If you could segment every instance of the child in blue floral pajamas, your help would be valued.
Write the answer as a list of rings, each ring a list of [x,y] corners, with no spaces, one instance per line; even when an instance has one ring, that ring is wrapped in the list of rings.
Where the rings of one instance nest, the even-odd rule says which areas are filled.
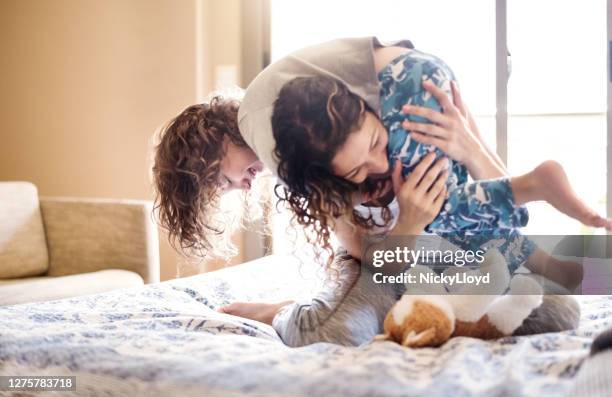
[[[441,211],[434,221],[426,227],[426,231],[436,233],[462,248],[469,250],[495,245],[506,258],[510,271],[513,271],[533,253],[536,247],[532,241],[523,237],[516,228],[526,226],[528,219],[528,213],[526,207],[515,207],[509,177],[468,183],[466,167],[459,162],[449,159],[451,166],[447,183],[448,197]],[[387,147],[390,164],[394,164],[397,158],[401,161],[403,175],[410,173],[425,155],[434,150],[440,156],[446,156],[440,149],[411,139],[402,124],[405,119],[415,122],[428,123],[428,120],[402,112],[403,105],[411,105],[429,108],[441,112],[442,108],[434,96],[423,88],[422,83],[428,79],[452,98],[451,81],[456,79],[451,69],[439,58],[416,50],[412,50],[392,60],[379,74],[381,109],[380,117],[389,134]]]

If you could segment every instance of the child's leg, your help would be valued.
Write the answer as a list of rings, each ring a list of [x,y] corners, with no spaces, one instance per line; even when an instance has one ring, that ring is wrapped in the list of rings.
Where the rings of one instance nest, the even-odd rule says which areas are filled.
[[[490,231],[496,229],[512,229],[525,226],[528,220],[528,211],[524,208],[515,206],[510,183],[508,177],[490,180],[481,180],[469,183],[449,189],[447,199],[438,216],[426,227],[426,231],[438,234],[447,233],[473,231]]]
[[[559,260],[543,250],[538,248],[530,255],[525,263],[525,267],[535,274],[539,274],[556,283],[572,291],[582,282],[584,275],[583,264],[570,260]]]
[[[515,272],[519,266],[529,260],[538,249],[535,243],[528,238],[522,235],[518,229],[494,229],[490,230],[475,232],[462,232],[440,233],[440,236],[462,249],[474,251],[479,250],[487,251],[492,248],[498,249],[506,261],[508,269],[511,274]]]
[[[509,272],[512,274],[522,265],[535,274],[541,275],[563,286],[572,291],[583,279],[583,268],[581,264],[574,261],[557,259],[541,249],[529,238],[522,235],[518,229],[507,230],[502,228],[494,230],[471,233],[440,233],[442,237],[462,249],[474,251],[479,250],[487,251],[492,248],[498,249],[503,256],[507,263]]]
[[[586,205],[573,190],[561,166],[553,161],[547,161],[529,173],[518,177],[481,180],[448,189],[448,198],[440,213],[426,229],[430,232],[477,231],[500,228],[510,229],[525,226],[528,220],[528,212],[520,206],[528,202],[541,200],[546,201],[565,214],[576,219],[589,226],[602,227],[612,231],[612,221],[600,216]]]
[[[512,191],[515,199],[516,205],[522,205],[529,202],[536,201],[546,201],[561,212],[579,221],[588,226],[599,227],[605,227],[607,230],[612,231],[612,222],[598,214],[584,203],[575,192],[572,188],[566,175],[561,165],[554,161],[546,161],[529,173],[516,177],[511,178]]]

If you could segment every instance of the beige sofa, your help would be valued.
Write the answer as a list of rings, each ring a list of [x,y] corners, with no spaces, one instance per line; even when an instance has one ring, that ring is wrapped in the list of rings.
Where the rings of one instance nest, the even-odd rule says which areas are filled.
[[[146,201],[67,198],[39,198],[35,185],[25,182],[0,182],[0,305],[6,305],[57,299],[101,292],[159,281],[159,248],[157,230],[151,216],[151,203]]]

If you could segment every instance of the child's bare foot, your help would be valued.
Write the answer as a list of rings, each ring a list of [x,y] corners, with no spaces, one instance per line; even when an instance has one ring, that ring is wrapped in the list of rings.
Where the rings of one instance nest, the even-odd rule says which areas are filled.
[[[588,226],[597,227],[603,227],[612,232],[612,221],[601,216],[591,209],[578,196],[572,188],[563,167],[556,161],[549,160],[544,162],[534,169],[532,173],[535,179],[535,183],[534,188],[539,190],[540,196],[558,210],[563,213],[579,221]]]

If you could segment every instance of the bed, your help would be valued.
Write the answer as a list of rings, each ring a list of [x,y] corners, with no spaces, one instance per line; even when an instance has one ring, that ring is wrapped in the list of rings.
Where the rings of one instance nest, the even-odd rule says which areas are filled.
[[[264,324],[216,312],[215,307],[236,300],[270,301],[309,296],[317,285],[317,276],[307,267],[285,256],[271,256],[256,261],[210,273],[165,282],[82,297],[31,304],[0,307],[0,375],[76,375],[78,396],[260,396],[318,396],[339,395],[362,396],[529,396],[562,395],[567,391],[589,348],[593,336],[611,324],[612,312],[612,296],[578,296],[582,310],[581,325],[577,331],[522,337],[509,337],[491,342],[456,337],[440,348],[413,350],[388,342],[376,342],[357,347],[344,347],[324,342],[296,349],[285,346],[271,327]]]

